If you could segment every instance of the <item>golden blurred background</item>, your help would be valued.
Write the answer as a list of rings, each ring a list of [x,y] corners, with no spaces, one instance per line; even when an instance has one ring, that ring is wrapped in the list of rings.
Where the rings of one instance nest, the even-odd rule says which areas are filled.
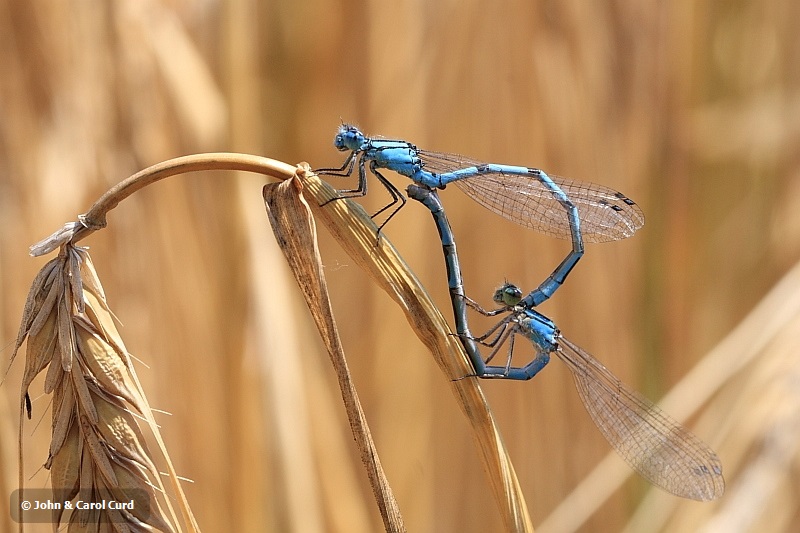
[[[651,398],[660,398],[745,318],[800,258],[800,4],[789,2],[511,2],[154,1],[85,2],[0,0],[0,275],[3,370],[31,280],[47,258],[29,258],[27,247],[85,211],[109,187],[146,166],[180,155],[211,151],[247,152],[318,168],[342,163],[331,142],[341,120],[356,123],[368,134],[406,139],[426,149],[459,153],[492,162],[541,167],[548,172],[607,185],[632,197],[646,213],[646,227],[626,241],[591,246],[563,289],[542,308],[569,338],[590,351],[624,381]],[[160,416],[164,437],[186,485],[190,502],[203,531],[379,531],[383,528],[347,425],[333,372],[263,212],[261,175],[201,173],[161,181],[123,202],[109,217],[109,227],[86,240],[129,349],[142,362],[138,368],[151,404],[172,414]],[[321,229],[322,253],[344,346],[383,464],[410,532],[499,531],[503,527],[468,428],[436,366],[398,310]],[[711,406],[687,424],[720,453],[729,491],[715,503],[682,502],[668,495],[645,496],[650,486],[634,476],[579,527],[579,531],[621,531],[642,501],[650,505],[628,531],[794,531],[798,520],[800,392],[798,283],[793,277],[770,294],[772,304],[731,344],[744,352],[705,369],[709,384],[725,374],[721,388],[710,384]],[[531,383],[482,382],[510,451],[538,531],[561,531],[546,519],[610,449],[584,411],[565,368],[557,361]],[[441,195],[457,237],[468,294],[485,304],[504,277],[529,289],[548,276],[570,245],[514,226],[449,187]],[[449,318],[449,303],[440,246],[429,214],[412,201],[384,229]],[[17,486],[16,433],[21,361],[14,363],[0,393],[0,473],[5,495]],[[49,402],[38,379],[32,387],[34,418],[24,426],[28,486],[46,486]],[[374,179],[362,204],[374,212],[389,199]],[[16,527],[3,513],[0,532]],[[334,185],[346,189],[352,182],[328,177]],[[403,190],[408,180],[389,176]]]

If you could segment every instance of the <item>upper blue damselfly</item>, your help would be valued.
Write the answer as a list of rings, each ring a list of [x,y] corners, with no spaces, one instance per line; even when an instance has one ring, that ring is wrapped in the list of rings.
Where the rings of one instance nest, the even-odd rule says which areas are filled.
[[[364,196],[367,191],[366,166],[390,194],[392,201],[375,213],[373,217],[399,204],[379,227],[379,231],[406,202],[405,196],[379,171],[384,168],[410,178],[417,184],[432,189],[441,189],[453,182],[474,200],[490,210],[520,225],[554,237],[571,240],[572,250],[545,281],[523,299],[525,304],[535,306],[548,299],[563,283],[584,252],[584,242],[606,242],[629,237],[644,225],[644,216],[640,208],[624,194],[604,186],[552,176],[537,168],[479,162],[459,155],[425,151],[406,141],[368,137],[354,126],[343,124],[334,139],[334,146],[340,151],[349,153],[341,167],[315,170],[319,174],[350,176],[358,165],[358,187],[338,192],[344,197]]]

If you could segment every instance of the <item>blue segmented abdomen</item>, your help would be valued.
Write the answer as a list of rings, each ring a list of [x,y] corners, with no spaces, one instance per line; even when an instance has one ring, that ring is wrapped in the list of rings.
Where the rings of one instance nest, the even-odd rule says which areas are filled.
[[[462,179],[466,179],[482,175],[491,174],[526,174],[531,170],[526,167],[521,167],[508,165],[490,164],[479,164],[446,173],[442,173],[438,175],[439,183],[443,186]]]
[[[454,183],[474,200],[495,213],[522,226],[562,239],[572,239],[568,214],[563,205],[563,198],[555,194],[548,180],[555,184],[577,208],[580,222],[580,231],[585,242],[604,242],[623,239],[631,236],[644,225],[644,214],[638,206],[625,195],[605,186],[549,175],[538,169],[516,166],[488,164],[455,154],[432,152],[417,149],[423,172],[437,176],[444,176],[448,183]],[[433,184],[420,182],[432,187],[439,186],[440,182]]]

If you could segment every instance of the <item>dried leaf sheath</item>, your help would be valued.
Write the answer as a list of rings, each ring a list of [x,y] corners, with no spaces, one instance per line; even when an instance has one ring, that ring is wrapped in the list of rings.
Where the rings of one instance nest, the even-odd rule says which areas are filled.
[[[466,355],[444,319],[415,276],[385,237],[376,245],[375,237],[377,228],[368,215],[356,202],[342,199],[328,202],[338,196],[335,190],[315,176],[301,173],[304,193],[316,219],[321,221],[354,261],[385,291],[394,299],[404,312],[414,332],[431,352],[447,378],[458,403],[471,425],[493,492],[507,531],[534,531],[522,491],[501,436],[495,424],[491,411],[476,379],[459,379],[473,371]]]
[[[35,377],[47,368],[44,386],[45,392],[53,392],[51,442],[45,467],[50,470],[53,494],[55,501],[64,501],[78,498],[87,501],[110,500],[135,502],[134,511],[102,510],[71,513],[68,530],[141,530],[152,528],[163,531],[173,531],[174,516],[170,521],[160,505],[156,492],[161,492],[159,476],[133,413],[148,414],[148,407],[131,373],[133,369],[127,352],[114,324],[98,278],[85,249],[67,245],[62,248],[58,257],[47,263],[35,279],[27,300],[20,331],[12,358],[27,337],[27,352],[21,391],[21,407],[29,408],[28,390]],[[62,510],[53,510],[53,522],[59,525],[63,519]]]
[[[297,178],[278,184],[269,184],[264,187],[263,194],[270,222],[277,240],[303,293],[335,369],[350,425],[387,531],[396,532],[406,532],[399,508],[384,473],[354,385],[351,379],[331,308],[321,260],[317,246],[316,227],[307,203],[299,193],[302,186]]]

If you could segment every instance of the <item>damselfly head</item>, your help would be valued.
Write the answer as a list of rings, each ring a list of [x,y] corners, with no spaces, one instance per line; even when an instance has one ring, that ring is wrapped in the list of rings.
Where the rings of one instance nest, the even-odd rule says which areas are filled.
[[[509,307],[516,305],[521,301],[523,294],[520,288],[506,280],[503,285],[496,290],[493,297],[493,301],[498,304]]]
[[[355,151],[360,150],[366,139],[359,129],[354,126],[346,124],[342,124],[339,128],[336,136],[334,140],[334,146],[340,151]]]

